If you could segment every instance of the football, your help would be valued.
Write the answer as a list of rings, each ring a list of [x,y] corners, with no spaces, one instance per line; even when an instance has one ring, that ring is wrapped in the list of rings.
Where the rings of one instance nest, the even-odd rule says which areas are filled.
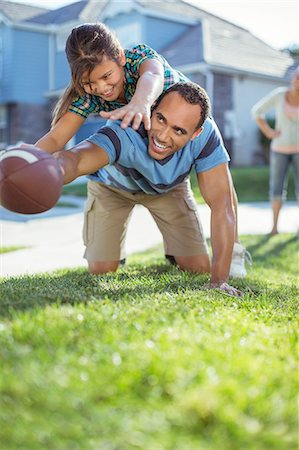
[[[16,147],[0,153],[0,203],[4,208],[18,213],[29,214],[34,214],[46,211],[53,207],[57,202],[61,194],[63,183],[63,176],[58,161],[50,154],[33,146],[27,147]]]

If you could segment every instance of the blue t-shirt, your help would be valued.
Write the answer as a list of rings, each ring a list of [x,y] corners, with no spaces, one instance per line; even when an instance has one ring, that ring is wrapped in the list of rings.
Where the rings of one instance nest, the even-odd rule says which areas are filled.
[[[122,129],[119,122],[109,122],[109,126],[105,126],[87,140],[102,148],[109,155],[109,164],[88,177],[91,179],[121,189],[131,192],[141,192],[154,195],[165,193],[184,181],[188,177],[193,166],[197,173],[204,172],[229,161],[229,156],[225,148],[219,131],[213,119],[207,119],[204,124],[203,131],[193,141],[189,141],[181,150],[162,160],[154,160],[147,151],[148,141],[146,130],[136,131],[130,127]]]

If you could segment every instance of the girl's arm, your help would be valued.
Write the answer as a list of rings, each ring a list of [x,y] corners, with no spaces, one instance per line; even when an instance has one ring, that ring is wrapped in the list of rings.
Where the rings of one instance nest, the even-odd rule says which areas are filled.
[[[115,120],[122,120],[121,127],[126,128],[131,122],[134,129],[138,129],[142,121],[146,129],[150,130],[150,117],[151,107],[154,102],[163,91],[164,81],[164,69],[162,64],[156,59],[148,59],[142,63],[139,70],[139,78],[136,87],[136,91],[128,105],[110,112],[101,112],[100,115],[106,119]]]
[[[52,129],[36,142],[35,146],[49,153],[53,153],[58,151],[64,148],[67,143],[76,133],[82,125],[86,119],[78,115],[71,112],[67,112],[62,116]]]

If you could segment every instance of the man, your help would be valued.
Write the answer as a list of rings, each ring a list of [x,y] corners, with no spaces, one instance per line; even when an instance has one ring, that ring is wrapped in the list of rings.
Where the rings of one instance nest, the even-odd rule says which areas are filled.
[[[84,227],[85,256],[91,273],[99,274],[117,270],[120,261],[124,256],[123,246],[128,219],[135,204],[140,203],[149,209],[163,236],[165,251],[181,269],[199,273],[211,272],[210,287],[220,289],[234,296],[242,296],[241,292],[227,284],[234,244],[235,228],[235,216],[232,205],[232,184],[228,166],[229,157],[223,145],[221,137],[214,122],[209,118],[210,110],[209,99],[205,91],[194,83],[177,83],[160,96],[152,113],[151,128],[148,133],[137,132],[130,128],[123,130],[118,123],[111,123],[86,140],[77,145],[70,151],[62,151],[56,154],[60,161],[64,172],[65,184],[82,175],[94,173],[90,177]],[[211,264],[192,192],[189,186],[188,177],[193,165],[196,169],[199,188],[205,200],[211,209],[211,238],[213,257]]]

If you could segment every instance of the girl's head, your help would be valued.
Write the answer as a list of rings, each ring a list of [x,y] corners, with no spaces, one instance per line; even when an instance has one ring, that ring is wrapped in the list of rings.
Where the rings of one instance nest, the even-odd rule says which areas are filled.
[[[100,23],[87,23],[74,28],[68,38],[66,44],[66,54],[70,67],[72,80],[65,92],[58,102],[53,113],[52,127],[56,123],[68,109],[74,98],[86,94],[91,94],[99,96],[104,100],[109,101],[113,101],[117,99],[124,101],[124,72],[123,67],[126,61],[123,49],[115,35],[104,25]]]
[[[109,91],[109,82],[105,87],[105,82],[112,76],[112,84],[115,84],[115,75],[117,82],[120,76],[123,82],[123,66],[125,62],[124,53],[122,48],[117,38],[104,24],[98,23],[87,23],[76,27],[71,32],[66,43],[66,55],[70,66],[73,86],[80,96],[86,93],[94,94],[101,96]],[[100,66],[106,70],[95,74],[97,79],[103,77],[103,83],[95,83],[91,76],[95,69],[100,68]]]

